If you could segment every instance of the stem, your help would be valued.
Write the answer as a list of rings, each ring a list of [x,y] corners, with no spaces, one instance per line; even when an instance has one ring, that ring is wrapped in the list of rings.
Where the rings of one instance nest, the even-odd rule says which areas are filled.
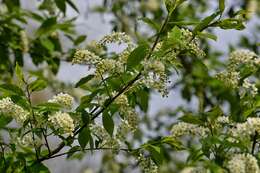
[[[80,149],[72,151],[69,151],[62,153],[50,156],[48,159],[50,159],[62,156],[68,154],[81,151],[91,151],[95,150],[93,151],[108,150],[112,150],[115,148],[93,148],[95,149],[88,148],[84,148],[86,149]],[[121,151],[130,152],[133,150],[123,148],[118,150],[120,150]]]
[[[137,81],[142,74],[142,70],[144,69],[141,69],[141,71],[121,89],[119,91],[116,95],[107,101],[104,106],[100,109],[92,116],[91,121],[92,121],[98,117],[109,105],[113,103],[114,100],[122,94]],[[160,37],[160,36],[162,32],[166,26],[169,20],[169,14],[168,14],[161,27],[153,44],[149,52],[146,57],[146,59],[149,59],[151,57],[154,50],[159,41]],[[57,148],[50,152],[49,156],[45,156],[39,159],[40,163],[41,162],[48,159],[52,157],[56,154],[65,146],[65,142],[63,141],[62,141]],[[75,131],[73,137],[71,137],[71,136],[66,139],[69,139],[73,138],[77,135],[88,125],[86,122],[85,124]],[[91,114],[95,112],[93,111],[92,111]]]
[[[258,134],[256,131],[255,134],[253,138],[253,142],[252,147],[251,154],[254,155],[255,145],[256,147]]]
[[[29,86],[27,82],[25,80],[22,82],[24,82],[26,86],[27,98],[28,101],[30,106],[30,111],[33,117],[34,122],[35,121],[35,117],[34,112],[32,108],[31,95],[29,90]],[[33,125],[31,121],[31,119],[29,122],[32,133],[33,142],[34,140],[35,142],[35,136],[33,130]],[[35,151],[37,161],[38,159],[39,161],[39,157],[36,144],[34,143],[33,143]]]

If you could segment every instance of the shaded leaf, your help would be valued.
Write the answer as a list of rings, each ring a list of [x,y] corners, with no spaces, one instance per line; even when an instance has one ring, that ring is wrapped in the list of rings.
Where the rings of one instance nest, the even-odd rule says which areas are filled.
[[[91,80],[94,76],[95,75],[89,75],[87,76],[82,78],[77,82],[75,86],[76,88],[86,83]]]
[[[102,115],[102,119],[103,125],[106,130],[110,135],[111,136],[113,136],[114,127],[114,123],[112,117],[106,112],[105,111]]]
[[[145,57],[149,49],[149,46],[147,45],[141,45],[139,46],[135,49],[132,51],[127,60],[127,68],[129,69],[133,68],[139,64],[140,64],[140,63]]]

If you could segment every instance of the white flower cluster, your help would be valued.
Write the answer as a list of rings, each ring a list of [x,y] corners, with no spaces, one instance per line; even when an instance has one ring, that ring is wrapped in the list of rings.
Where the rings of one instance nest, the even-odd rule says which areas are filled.
[[[168,95],[167,85],[168,79],[167,75],[165,71],[165,65],[161,62],[157,60],[147,60],[143,62],[144,70],[144,75],[142,79],[141,78],[140,83],[145,85],[150,88],[156,89],[157,90],[164,96]]]
[[[104,45],[112,43],[116,43],[120,44],[125,43],[129,45],[133,44],[132,43],[131,39],[128,35],[123,32],[113,32],[109,35],[107,35],[102,38],[99,42],[101,45]]]
[[[226,71],[221,72],[216,75],[217,78],[223,82],[228,86],[232,88],[240,88],[239,83],[240,85],[240,80],[241,78],[239,70],[240,70],[240,65],[244,65],[250,68],[251,69],[256,69],[256,67],[260,65],[260,58],[253,52],[248,50],[240,49],[242,50],[237,50],[230,53],[229,59],[229,63]],[[248,90],[253,97],[257,94],[257,89],[254,84],[250,83],[248,78],[247,78],[242,81],[242,85],[241,89],[244,90]],[[246,94],[242,92],[242,97]]]
[[[209,131],[208,129],[201,126],[200,126],[193,124],[182,122],[180,122],[174,125],[173,126],[171,130],[171,136],[175,138],[180,137],[184,135],[198,135],[202,137],[206,136]]]
[[[182,36],[181,36],[180,40],[182,41],[180,46],[180,50],[188,50],[195,55],[199,57],[203,57],[205,56],[205,52],[199,48],[197,41],[194,37],[192,32],[187,29],[182,28],[181,31]]]
[[[255,132],[260,133],[260,118],[258,117],[250,117],[252,118],[248,118],[246,122],[242,123],[238,123],[234,125],[236,126],[230,129],[230,134],[231,132],[232,136],[241,138],[245,138],[250,137],[250,136],[255,134]]]
[[[108,133],[102,126],[96,124],[92,125],[94,124],[90,125],[90,129],[93,134],[95,134],[98,138],[102,140],[100,144],[98,144],[102,147],[106,147],[111,148],[115,151],[113,152],[117,152],[120,147],[120,144],[118,139],[116,138],[112,138]]]
[[[196,167],[188,167],[183,169],[180,173],[210,173],[210,171],[200,166]]]
[[[227,168],[229,169],[230,173],[259,173],[260,170],[256,159],[255,157],[249,154],[234,154],[231,159],[227,163]]]
[[[74,58],[72,60],[72,64],[78,64],[93,65],[97,63],[101,60],[101,58],[88,50],[82,50],[78,49],[78,51],[77,49],[74,55]]]
[[[251,66],[249,67],[254,67],[254,66],[257,62],[257,55],[253,52],[249,50],[243,49],[239,49],[241,50],[238,50],[231,52],[230,57],[229,55],[230,66],[237,66],[241,64],[245,64]]]
[[[30,114],[29,112],[25,110],[20,106],[15,104],[11,99],[12,98],[7,97],[0,100],[0,112],[5,115],[13,117],[18,123],[22,124],[29,118]]]
[[[96,66],[96,70],[95,75],[97,78],[98,79],[102,79],[102,77],[104,78],[106,73],[113,74],[120,74],[124,72],[124,65],[119,61],[112,59],[103,59],[99,61]]]
[[[33,140],[33,136],[32,133],[27,133],[21,137],[18,137],[17,140],[18,144],[22,146],[33,146],[37,145],[35,146],[40,146],[42,143],[40,139],[38,138]],[[36,135],[35,136],[36,138]]]
[[[141,170],[142,168],[143,173],[158,173],[159,171],[158,167],[150,157],[146,157],[142,154],[139,154],[138,158],[137,159],[137,160],[139,163]]]
[[[240,80],[240,76],[239,72],[235,71],[225,71],[218,73],[216,76],[216,78],[223,82],[225,85],[231,88],[238,88],[239,80]]]
[[[48,118],[48,120],[54,127],[55,128],[56,128],[62,131],[64,134],[69,135],[73,135],[74,127],[75,129],[73,119],[71,117],[68,113],[60,112],[61,111],[57,112],[53,115]]]
[[[229,118],[226,116],[221,116],[217,118],[216,122],[222,124],[226,124],[230,122]]]
[[[245,92],[246,94],[247,92],[251,94],[253,98],[254,97],[258,94],[258,89],[255,84],[250,82],[248,78],[245,78],[243,81],[242,88],[246,91],[243,93],[241,93],[241,97],[243,97]]]
[[[74,100],[72,96],[68,94],[64,93],[60,93],[58,94],[51,99],[47,101],[51,103],[55,103],[59,104],[65,108],[70,109],[71,109],[73,104],[73,100]]]
[[[127,96],[125,94],[121,94],[120,96],[116,98],[114,103],[119,106],[119,111],[123,116],[123,118],[120,125],[118,127],[116,137],[121,140],[125,140],[125,137],[128,133],[133,132],[137,130],[138,126],[139,119],[137,114],[134,109],[129,104]],[[113,93],[113,95],[116,95],[116,93]]]

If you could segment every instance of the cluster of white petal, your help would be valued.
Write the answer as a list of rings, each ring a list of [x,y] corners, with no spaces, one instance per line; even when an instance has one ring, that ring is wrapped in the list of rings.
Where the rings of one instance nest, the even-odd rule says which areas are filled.
[[[11,99],[12,98],[7,97],[0,100],[0,112],[5,115],[13,117],[18,123],[22,124],[29,118],[30,114],[29,112],[25,110],[20,106],[15,104]]]
[[[130,44],[132,43],[131,39],[126,33],[122,32],[113,32],[109,35],[107,35],[102,38],[99,42],[101,45],[104,45],[112,43],[116,43],[121,44],[123,43]]]
[[[255,157],[249,154],[234,154],[231,159],[227,162],[227,168],[229,169],[230,173],[259,173],[259,167],[257,161]]]
[[[165,66],[161,61],[155,60],[147,60],[143,62],[144,69],[143,74],[144,74],[142,79],[139,82],[139,84],[142,84],[150,88],[158,90],[163,96],[166,96],[168,94],[167,85],[168,79],[167,75],[165,71]]]
[[[72,60],[72,64],[78,64],[93,65],[97,63],[101,60],[101,58],[92,52],[91,52],[88,50],[82,50],[78,49],[78,51],[77,49],[74,55],[74,58]]]
[[[53,115],[48,118],[48,120],[54,127],[55,128],[59,129],[62,132],[67,135],[73,135],[74,127],[75,129],[73,119],[71,117],[68,113],[60,112],[61,111],[57,112]]]
[[[98,136],[98,138],[102,140],[100,144],[98,144],[102,147],[106,147],[114,149],[115,152],[117,152],[120,147],[120,144],[118,139],[116,138],[112,138],[105,129],[101,126],[97,124],[93,124],[89,126],[91,127],[90,128],[91,132],[97,136]]]
[[[210,171],[202,167],[198,166],[199,167],[187,167],[183,169],[180,173],[210,173]]]
[[[225,71],[218,73],[216,76],[217,79],[221,81],[227,86],[231,88],[238,88],[238,86],[240,78],[240,73],[236,71]]]
[[[255,84],[256,83],[251,83],[248,78],[247,78],[243,80],[243,82],[242,86],[245,91],[246,92],[250,93],[254,98],[258,93],[258,89]],[[243,95],[242,96],[243,98]]]
[[[158,173],[159,171],[158,167],[150,157],[146,157],[142,154],[139,154],[138,158],[137,159],[138,163],[139,162],[140,167],[144,173]]]
[[[226,70],[217,74],[216,78],[222,81],[225,85],[230,87],[233,88],[238,88],[242,90],[240,94],[241,96],[240,95],[241,99],[247,92],[251,94],[254,98],[258,91],[254,83],[250,83],[249,79],[247,78],[242,81],[242,85],[240,85],[240,81],[241,77],[240,70],[241,65],[248,67],[251,69],[256,69],[258,65],[259,67],[260,58],[253,52],[249,50],[243,49],[242,49],[231,52],[229,58],[229,63]]]
[[[59,104],[66,108],[71,109],[73,104],[73,100],[74,100],[72,96],[68,94],[64,93],[60,93],[58,94],[51,99],[47,101],[53,103],[55,103]]]
[[[242,123],[238,123],[234,125],[236,126],[230,129],[230,133],[235,137],[243,138],[246,137],[250,137],[250,135],[254,135],[256,133],[254,132],[260,133],[260,118],[258,117],[252,117],[248,118],[246,122]]]
[[[183,122],[182,122],[180,122],[174,125],[173,126],[171,130],[171,136],[175,138],[178,137],[180,137],[184,135],[197,135],[202,137],[206,136],[209,131],[207,128],[197,125]]]

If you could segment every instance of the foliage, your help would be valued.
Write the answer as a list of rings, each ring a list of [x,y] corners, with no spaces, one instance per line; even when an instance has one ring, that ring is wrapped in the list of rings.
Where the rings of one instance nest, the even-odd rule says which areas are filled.
[[[258,90],[260,62],[258,42],[243,36],[239,46],[233,46],[227,60],[220,60],[221,53],[213,50],[208,40],[218,40],[212,29],[226,29],[242,30],[246,27],[245,23],[250,20],[253,5],[260,4],[253,0],[244,3],[245,9],[237,10],[236,6],[228,7],[224,0],[219,0],[217,8],[210,14],[200,16],[209,10],[209,3],[204,1],[166,0],[162,2],[158,0],[140,1],[114,1],[104,0],[103,6],[97,6],[93,11],[101,13],[112,13],[116,18],[112,23],[114,32],[88,44],[83,49],[81,45],[87,37],[83,35],[78,35],[74,30],[74,22],[76,18],[68,19],[65,14],[68,7],[80,12],[72,0],[45,0],[38,2],[37,12],[24,9],[18,0],[11,1],[7,0],[0,2],[0,78],[0,125],[1,131],[0,172],[36,172],[43,173],[51,171],[44,165],[44,161],[65,155],[70,159],[80,159],[84,156],[99,150],[103,151],[104,167],[99,168],[101,172],[123,172],[125,168],[138,166],[140,170],[146,173],[161,172],[211,172],[215,173],[228,172],[235,173],[240,172],[259,173],[259,147],[260,121],[259,117],[260,99]],[[181,93],[183,99],[189,102],[194,98],[197,102],[197,109],[192,109],[188,106],[180,106],[173,110],[164,110],[154,117],[148,117],[151,94],[156,91],[166,98],[171,91]],[[62,60],[72,65],[77,64],[86,66],[91,70],[72,87],[56,80],[55,76]],[[54,92],[52,99],[34,102],[33,95],[48,89]],[[26,58],[31,60],[37,68],[33,70],[27,69],[24,62]],[[112,44],[124,49],[120,52],[110,52],[108,47]],[[49,143],[52,136],[59,138],[59,144],[52,148]],[[32,35],[27,31],[32,21],[38,24]],[[60,41],[66,38],[72,45],[69,49]],[[138,21],[150,27],[144,33]],[[115,159],[117,155],[128,156],[123,161]],[[83,91],[84,95],[74,96],[74,90]],[[153,135],[148,135],[142,127],[146,127]],[[177,76],[178,80],[174,82],[170,80]],[[181,160],[176,157],[183,152]],[[139,8],[134,8],[137,3]],[[167,122],[162,121],[166,118]]]

